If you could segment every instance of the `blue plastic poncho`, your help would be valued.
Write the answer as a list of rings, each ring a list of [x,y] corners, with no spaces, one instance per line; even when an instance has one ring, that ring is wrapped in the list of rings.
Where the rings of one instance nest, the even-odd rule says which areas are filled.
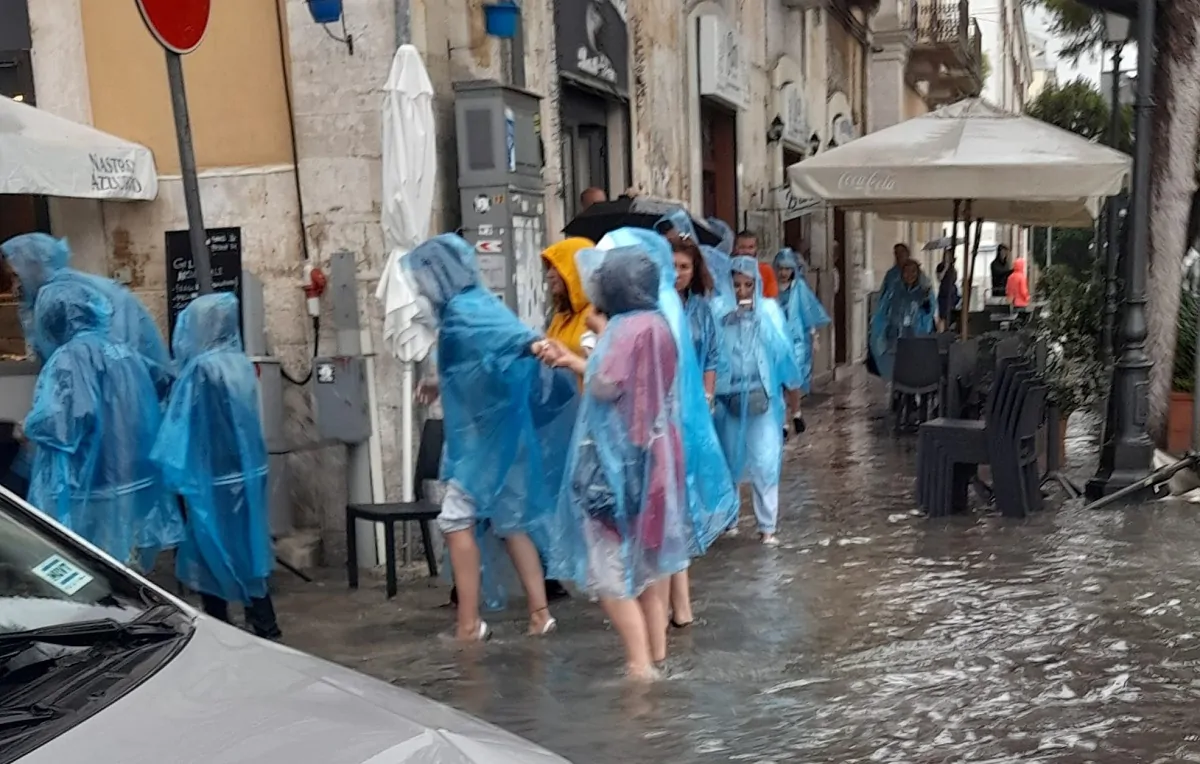
[[[70,251],[65,239],[58,239],[43,233],[30,233],[12,238],[0,245],[0,250],[19,280],[20,292],[18,307],[19,317],[27,339],[40,360],[44,361],[50,355],[47,348],[39,347],[32,329],[35,306],[41,290],[45,285],[62,281],[81,282],[95,289],[112,303],[110,331],[112,338],[134,349],[150,364],[150,370],[161,393],[165,394],[169,385],[170,355],[154,320],[142,302],[127,289],[109,279],[69,268]]]
[[[239,324],[239,301],[233,294],[211,294],[198,297],[179,314],[173,338],[173,354],[180,367],[151,458],[161,470],[166,488],[186,500],[186,535],[176,555],[177,579],[193,590],[243,604],[267,596],[268,579],[274,564],[268,509],[268,454],[261,426],[257,374],[243,350]]]
[[[666,318],[658,309],[661,268],[638,246],[579,253],[591,303],[610,319],[588,361],[584,387],[561,503],[568,509],[587,554],[549,572],[557,578],[573,580],[594,596],[617,599],[635,598],[651,584],[687,567],[692,544],[678,390],[681,353]]]
[[[780,285],[779,303],[782,309],[800,374],[800,389],[807,394],[811,385],[813,357],[813,333],[832,322],[805,278],[806,267],[803,262],[791,248],[784,248],[775,257],[774,266]],[[785,287],[780,269],[792,269],[792,280]]]
[[[578,404],[578,380],[570,371],[545,368],[532,354],[531,346],[540,337],[524,324],[491,292],[483,288],[472,248],[459,236],[444,234],[425,241],[400,261],[423,300],[427,301],[438,329],[437,364],[444,414],[445,441],[440,479],[457,485],[475,504],[477,534],[489,529],[501,537],[517,533],[529,533],[548,568],[558,559],[576,554],[560,537],[558,494]]]
[[[655,226],[655,230],[665,236],[670,230],[675,230],[682,239],[689,239],[698,244],[699,243],[691,216],[682,208],[675,208],[659,219]]]
[[[732,259],[733,272],[753,279],[755,284],[753,305],[741,307],[722,321],[723,345],[729,358],[729,372],[718,379],[716,423],[729,466],[736,482],[750,480],[763,489],[779,484],[783,449],[783,427],[785,414],[784,389],[797,389],[800,383],[800,373],[793,354],[791,342],[781,321],[775,301],[763,298],[761,277],[756,258],[741,256]]]
[[[702,373],[718,372],[722,359],[719,334],[709,298],[688,292],[683,303],[684,310],[687,316],[695,357]]]
[[[659,268],[658,308],[667,319],[680,352],[679,388],[686,466],[690,517],[693,525],[693,554],[700,555],[736,518],[741,504],[722,452],[704,391],[702,373],[695,356],[688,317],[675,289],[675,268],[670,246],[663,237],[644,229],[622,228],[605,236],[597,246],[601,250],[628,247],[641,248]],[[587,249],[577,255],[583,274],[591,271],[584,261],[589,257]]]
[[[718,218],[709,218],[707,222],[711,228],[721,236],[721,244],[716,247],[706,246],[700,247],[714,282],[714,293],[710,297],[710,306],[715,319],[719,321],[736,307],[736,300],[734,296],[731,266],[730,264],[735,237],[732,228]]]
[[[135,549],[143,551],[142,566],[158,551],[180,541],[183,526],[177,508],[168,500],[150,455],[162,418],[152,379],[142,358],[132,349],[109,338],[110,303],[103,295],[81,282],[65,281],[45,285],[40,291],[33,322],[34,339],[50,353],[36,382],[33,405],[25,423],[26,437],[36,445],[29,501],[121,562],[132,562]]]
[[[936,302],[930,283],[922,274],[914,285],[908,286],[901,280],[897,280],[881,296],[876,313],[871,322],[869,338],[869,350],[881,377],[891,381],[897,341],[900,337],[912,337],[929,335],[934,332],[934,318],[936,314]]]

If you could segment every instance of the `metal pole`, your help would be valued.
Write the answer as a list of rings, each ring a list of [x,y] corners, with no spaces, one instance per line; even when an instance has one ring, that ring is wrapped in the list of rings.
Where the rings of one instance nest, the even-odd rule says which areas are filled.
[[[1105,283],[1105,310],[1102,340],[1102,350],[1106,364],[1110,363],[1116,351],[1115,344],[1115,335],[1117,304],[1117,269],[1120,223],[1118,211],[1119,197],[1109,197],[1106,204]],[[1120,70],[1123,44],[1118,44],[1113,48],[1112,65],[1112,79],[1108,144],[1114,148],[1119,148],[1120,110]]]
[[[1088,497],[1099,498],[1144,480],[1150,471],[1154,445],[1147,433],[1149,373],[1153,364],[1147,354],[1146,287],[1148,272],[1150,157],[1153,123],[1152,89],[1156,54],[1155,43],[1156,0],[1139,0],[1136,28],[1139,32],[1135,142],[1132,185],[1130,250],[1126,259],[1126,285],[1119,329],[1120,353],[1115,368],[1110,396],[1112,423],[1107,429],[1098,472],[1088,485]]]
[[[167,72],[177,137],[183,190],[188,219],[190,247],[200,295],[212,293],[212,280],[206,231],[204,226],[188,110],[181,56],[170,51],[166,51]]]
[[[1048,227],[1046,230],[1045,254],[1046,264],[1048,269],[1053,264],[1052,259],[1052,239],[1054,231],[1054,227]]]

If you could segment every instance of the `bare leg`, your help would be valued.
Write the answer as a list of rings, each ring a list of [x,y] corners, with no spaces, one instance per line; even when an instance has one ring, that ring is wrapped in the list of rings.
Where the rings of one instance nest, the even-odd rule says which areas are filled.
[[[693,620],[693,615],[690,594],[690,582],[689,573],[686,569],[671,576],[669,585],[670,617],[672,624],[678,627],[690,625]]]
[[[651,584],[639,597],[639,601],[646,626],[652,659],[657,663],[665,660],[667,656],[667,634],[668,618],[667,609],[669,596],[670,584],[668,578]]]
[[[626,671],[631,678],[642,680],[652,680],[657,676],[653,666],[650,642],[643,610],[638,601],[630,599],[618,599],[602,598],[601,603],[606,614],[623,641],[626,655]]]
[[[543,570],[537,549],[528,536],[524,534],[512,534],[505,539],[509,553],[526,594],[530,620],[528,634],[538,636],[547,633],[552,619],[548,608]]]
[[[480,637],[480,553],[474,537],[474,528],[470,527],[466,529],[445,534],[446,543],[449,549],[453,571],[454,582],[458,596],[456,637],[462,641],[477,641]]]

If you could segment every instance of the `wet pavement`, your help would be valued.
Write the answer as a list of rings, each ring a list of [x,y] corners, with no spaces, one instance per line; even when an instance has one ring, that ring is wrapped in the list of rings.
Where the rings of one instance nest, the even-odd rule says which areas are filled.
[[[278,603],[288,643],[450,704],[544,745],[575,762],[1065,762],[1200,762],[1200,741],[1191,724],[1200,693],[1200,597],[1200,528],[1191,505],[1165,502],[1140,510],[1088,513],[1055,497],[1047,511],[1024,523],[982,514],[931,523],[913,512],[914,439],[893,438],[872,410],[879,399],[857,382],[807,413],[809,432],[788,451],[782,495],[781,547],[769,550],[755,543],[749,506],[744,507],[741,538],[722,540],[692,570],[697,623],[673,634],[666,679],[644,688],[620,680],[621,648],[596,606],[578,597],[555,608],[561,631],[547,640],[526,639],[519,609],[489,619],[497,633],[489,645],[463,650],[443,637],[453,614],[443,607],[449,588],[425,579],[404,583],[400,596],[388,603],[379,585],[348,593],[340,573],[329,571],[313,586],[282,576]],[[1097,423],[1076,420],[1069,449],[1086,460]],[[1076,461],[1074,475],[1083,478],[1087,464]]]

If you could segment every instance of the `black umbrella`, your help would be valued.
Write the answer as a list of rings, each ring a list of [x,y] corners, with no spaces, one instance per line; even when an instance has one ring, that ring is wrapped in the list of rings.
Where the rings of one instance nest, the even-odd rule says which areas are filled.
[[[654,198],[621,196],[615,200],[593,204],[573,219],[564,229],[565,235],[599,241],[606,234],[623,227],[656,229],[656,224],[666,215],[681,208],[680,204]],[[706,222],[692,218],[692,224],[701,245],[718,246],[722,241],[721,237],[708,226]]]

